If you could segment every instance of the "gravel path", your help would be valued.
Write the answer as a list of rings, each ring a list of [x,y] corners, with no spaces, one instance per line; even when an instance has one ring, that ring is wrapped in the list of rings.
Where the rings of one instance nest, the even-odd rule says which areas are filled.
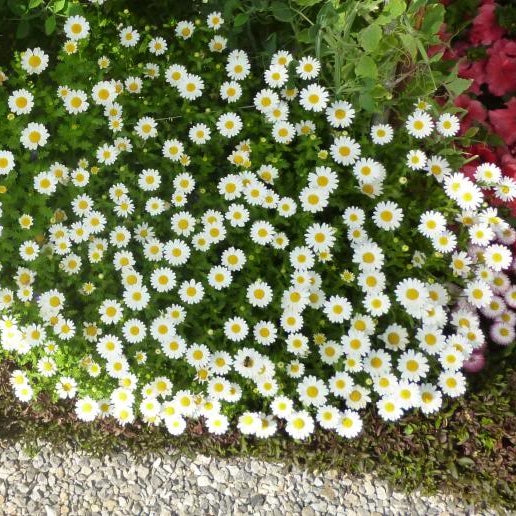
[[[61,514],[80,515],[222,515],[312,516],[321,514],[336,515],[399,514],[422,515],[450,515],[473,514],[472,510],[456,499],[445,496],[424,497],[415,493],[408,495],[390,491],[384,483],[367,476],[359,480],[351,478],[336,479],[336,472],[315,475],[299,469],[288,472],[281,464],[271,464],[255,460],[220,460],[198,455],[194,460],[183,457],[162,459],[149,454],[143,461],[137,461],[125,452],[99,459],[68,449],[57,453],[47,445],[32,459],[25,455],[18,443],[13,448],[0,441],[0,515],[52,516]],[[474,514],[496,514],[493,510]]]

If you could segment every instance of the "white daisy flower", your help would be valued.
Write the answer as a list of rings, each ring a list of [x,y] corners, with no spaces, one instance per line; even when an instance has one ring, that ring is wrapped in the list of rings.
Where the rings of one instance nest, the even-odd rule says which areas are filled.
[[[464,376],[461,372],[457,372],[443,371],[439,376],[438,384],[441,389],[443,393],[451,397],[456,397],[460,396],[464,394],[466,389],[466,381]]]
[[[241,97],[242,93],[242,89],[239,83],[235,81],[225,81],[220,87],[220,94],[221,98],[229,103],[235,102]]]
[[[59,380],[56,385],[56,392],[59,398],[62,399],[72,398],[75,397],[77,390],[77,382],[71,377],[62,376]]]
[[[288,80],[288,74],[287,70],[284,66],[280,65],[271,65],[269,69],[265,70],[264,75],[264,79],[268,86],[272,88],[279,88],[283,86]]]
[[[13,170],[15,165],[15,161],[14,156],[12,152],[7,150],[0,150],[0,175],[6,175]]]
[[[195,25],[189,21],[181,21],[177,23],[175,30],[175,35],[185,40],[191,38],[195,29]]]
[[[148,44],[148,48],[149,52],[157,56],[163,55],[167,50],[168,47],[165,39],[161,37],[155,37],[150,40]]]
[[[304,80],[314,79],[318,76],[321,66],[319,60],[310,56],[307,56],[300,59],[298,64],[296,68],[296,73]]]
[[[442,393],[433,385],[428,383],[420,386],[420,399],[419,406],[422,412],[426,415],[433,413],[439,410],[442,404]]]
[[[194,100],[201,96],[203,92],[204,86],[204,82],[199,76],[192,74],[187,73],[178,81],[177,85],[178,91],[181,97],[188,100]]]
[[[305,440],[314,430],[314,420],[307,411],[302,410],[302,411],[291,412],[286,418],[287,422],[285,429],[288,434],[295,439]]]
[[[108,106],[113,103],[117,95],[117,92],[115,86],[112,82],[108,81],[102,81],[94,85],[92,89],[92,96],[94,101],[97,105]]]
[[[49,136],[49,132],[43,124],[38,123],[30,122],[22,132],[20,137],[20,141],[23,146],[24,147],[30,150],[35,150],[39,147],[44,146],[47,142]]]
[[[350,103],[343,101],[336,101],[326,108],[326,116],[328,121],[332,127],[341,129],[349,126],[353,120],[355,115],[355,111]]]
[[[459,131],[460,129],[460,122],[457,116],[448,113],[444,113],[440,115],[440,116],[436,124],[436,128],[439,133],[444,136],[447,137],[455,136]]]
[[[156,137],[158,133],[157,128],[157,124],[155,120],[151,117],[141,117],[137,122],[134,128],[136,134],[144,140]]]
[[[381,398],[376,404],[380,417],[386,421],[395,421],[401,418],[403,414],[403,410],[399,402],[396,397],[397,396],[390,395]]]
[[[274,123],[272,129],[272,135],[275,141],[279,143],[288,144],[292,142],[296,134],[295,127],[294,125],[283,121]]]
[[[427,171],[428,169],[429,174],[433,176],[438,182],[442,182],[451,172],[451,168],[447,160],[439,156],[432,156],[427,160],[426,167]]]
[[[224,333],[227,338],[232,341],[239,342],[243,340],[247,336],[249,329],[247,324],[244,319],[238,317],[234,317],[227,320],[224,324]]]
[[[400,226],[403,219],[403,211],[396,203],[388,201],[386,202],[381,202],[376,205],[373,215],[373,222],[380,228],[389,231],[396,229]]]
[[[232,51],[228,57],[227,63],[225,68],[229,78],[233,80],[239,81],[245,79],[249,75],[250,71],[250,64],[248,60],[247,55],[241,51],[235,50],[237,51]]]
[[[273,296],[273,292],[270,286],[266,283],[260,280],[257,280],[248,286],[246,294],[248,302],[253,306],[262,308],[270,304],[272,300]]]
[[[406,129],[410,135],[418,139],[428,137],[432,132],[434,127],[434,123],[430,115],[425,112],[420,110],[416,110],[413,114],[409,115],[409,116],[405,124]]]
[[[346,298],[339,296],[331,296],[324,304],[323,310],[327,317],[330,322],[337,323],[341,323],[351,318],[352,310],[353,308],[351,304]]]
[[[302,89],[300,93],[300,97],[299,101],[301,106],[308,111],[321,112],[326,108],[329,98],[329,94],[327,90],[322,86],[318,84],[314,83],[309,85]]]
[[[331,155],[335,162],[344,166],[351,165],[360,157],[361,151],[360,145],[353,139],[346,136],[341,136],[336,138],[330,148]]]
[[[203,284],[192,279],[188,281],[183,281],[180,286],[178,291],[181,301],[188,304],[196,304],[200,302],[204,296],[204,289]]]
[[[499,183],[494,189],[496,197],[500,199],[505,202],[510,202],[516,199],[516,181],[509,177],[503,177]]]
[[[135,47],[140,39],[140,34],[130,26],[122,28],[119,33],[120,42],[122,46],[127,47]]]
[[[255,340],[260,344],[267,346],[271,345],[276,339],[277,335],[277,330],[275,326],[270,322],[264,321],[260,321],[254,326],[253,333]]]
[[[14,113],[18,115],[26,114],[30,113],[34,105],[34,96],[28,90],[24,89],[20,89],[12,92],[8,99],[8,105],[10,110]]]
[[[505,246],[497,244],[494,244],[487,247],[484,252],[484,258],[486,265],[495,271],[499,272],[499,271],[507,269],[511,265],[513,258],[511,252],[509,248]]]
[[[411,150],[407,155],[406,163],[409,168],[413,170],[420,170],[424,169],[427,163],[427,158],[424,152],[420,150]]]
[[[370,132],[371,138],[374,143],[378,145],[384,145],[391,142],[393,138],[393,134],[394,132],[392,127],[388,124],[378,124],[372,126]]]
[[[422,281],[412,278],[408,278],[398,283],[395,289],[396,300],[402,305],[409,314],[415,317],[420,317],[424,309],[429,302],[429,295],[425,285]]]
[[[216,125],[217,129],[222,136],[229,138],[237,135],[241,130],[243,126],[243,122],[238,114],[229,112],[221,115],[217,120]]]
[[[487,306],[491,300],[493,295],[488,283],[482,280],[476,280],[468,283],[464,289],[464,293],[466,296],[469,303],[478,308],[481,308]]]
[[[206,22],[208,26],[209,27],[215,31],[219,29],[224,24],[224,20],[220,12],[213,12],[209,14],[208,14]]]
[[[328,191],[320,188],[314,188],[306,187],[301,190],[299,195],[299,199],[301,203],[303,210],[307,212],[314,213],[320,212],[324,210],[329,202],[329,195]]]
[[[357,436],[362,431],[363,423],[358,413],[353,410],[345,410],[342,415],[335,429],[336,433],[342,437],[348,438],[352,438]]]
[[[97,402],[92,398],[88,396],[77,400],[75,407],[75,412],[78,418],[82,421],[89,422],[94,420],[99,414],[99,407]]]
[[[29,74],[40,74],[47,68],[49,60],[49,56],[38,47],[32,49],[28,49],[22,53],[21,58],[21,68]]]
[[[420,222],[418,226],[418,230],[425,236],[431,238],[440,234],[445,230],[446,226],[446,220],[444,216],[439,212],[435,211],[427,211],[422,214],[420,218]]]
[[[200,145],[205,143],[210,140],[211,136],[211,129],[207,125],[202,123],[199,123],[192,126],[189,130],[189,137],[193,143]]]
[[[328,394],[328,390],[324,382],[314,376],[307,376],[297,385],[297,391],[300,401],[305,405],[309,405],[320,406],[326,404],[326,397]]]
[[[429,365],[425,356],[421,353],[415,352],[412,350],[407,350],[399,357],[398,364],[398,369],[403,379],[411,381],[418,381],[422,378],[425,378],[429,370]]]
[[[171,269],[162,267],[153,271],[150,278],[151,286],[158,292],[167,292],[171,290],[175,287],[176,283],[176,278],[175,274]]]

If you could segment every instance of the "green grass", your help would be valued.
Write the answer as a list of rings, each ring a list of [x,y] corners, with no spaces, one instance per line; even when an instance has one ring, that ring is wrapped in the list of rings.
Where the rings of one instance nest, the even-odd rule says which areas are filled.
[[[0,363],[0,438],[20,441],[30,454],[37,453],[40,440],[51,442],[55,447],[68,444],[98,456],[125,448],[137,457],[149,452],[194,456],[198,453],[218,457],[251,456],[265,460],[277,460],[316,471],[335,470],[343,474],[374,473],[398,489],[407,490],[418,488],[427,494],[439,491],[452,493],[479,508],[489,506],[512,509],[516,506],[515,444],[516,426],[515,408],[516,374],[513,355],[509,354],[483,374],[472,379],[471,391],[465,398],[448,402],[440,413],[432,417],[410,416],[395,424],[387,424],[367,412],[364,417],[364,432],[359,438],[347,441],[330,432],[318,431],[308,442],[295,442],[282,435],[269,439],[245,438],[236,432],[220,437],[209,435],[200,423],[190,422],[187,433],[179,437],[172,437],[163,429],[136,424],[121,428],[108,419],[90,425],[77,421],[72,411],[70,402],[53,405],[43,396],[29,406],[18,402],[12,397],[8,383],[10,363]]]

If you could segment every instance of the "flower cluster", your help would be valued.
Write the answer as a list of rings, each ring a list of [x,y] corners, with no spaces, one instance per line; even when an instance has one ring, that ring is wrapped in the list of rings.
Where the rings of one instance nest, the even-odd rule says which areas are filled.
[[[209,432],[222,435],[233,424],[243,433],[267,438],[282,427],[294,438],[305,439],[317,425],[349,439],[361,433],[361,411],[373,404],[384,420],[395,421],[414,408],[428,414],[440,409],[444,396],[457,397],[465,392],[464,363],[486,340],[480,319],[488,319],[490,338],[503,345],[514,340],[516,289],[506,272],[516,267],[509,246],[516,241],[516,232],[485,201],[479,184],[507,200],[516,198],[516,187],[491,164],[477,166],[474,181],[456,171],[462,160],[450,145],[459,129],[459,118],[423,101],[400,128],[386,123],[360,124],[360,114],[346,101],[334,98],[318,79],[321,63],[310,55],[297,60],[288,50],[275,53],[263,74],[256,73],[246,52],[236,49],[227,53],[221,13],[213,12],[205,22],[179,21],[171,34],[155,37],[127,24],[116,30],[109,55],[95,55],[95,22],[79,15],[65,20],[65,42],[53,74],[45,75],[54,62],[41,48],[24,51],[7,104],[11,112],[6,143],[0,151],[0,172],[5,180],[3,210],[0,351],[20,365],[10,379],[18,399],[29,401],[41,390],[50,390],[56,399],[72,399],[77,417],[86,422],[108,416],[125,425],[138,418],[152,425],[164,424],[173,436],[184,432],[188,420],[202,418]],[[55,112],[41,116],[47,91]],[[86,126],[85,142],[72,135]]]
[[[459,63],[458,75],[472,81],[468,91],[455,99],[456,106],[467,111],[466,115],[461,121],[461,133],[465,133],[473,124],[479,125],[489,134],[496,134],[503,144],[490,148],[484,144],[471,145],[465,150],[472,156],[480,157],[461,169],[472,178],[477,165],[484,161],[488,161],[499,167],[508,178],[516,179],[516,43],[507,30],[499,24],[497,10],[501,7],[493,0],[482,0],[465,34],[453,42],[451,47],[438,46],[433,51],[443,50],[444,58],[452,63]],[[453,27],[444,26],[441,31],[441,36],[444,41],[450,40]],[[503,201],[511,210],[516,215],[516,203]]]

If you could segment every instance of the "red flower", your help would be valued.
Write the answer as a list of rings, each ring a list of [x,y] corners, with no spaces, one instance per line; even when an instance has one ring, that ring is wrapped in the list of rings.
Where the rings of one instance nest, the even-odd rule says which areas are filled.
[[[428,56],[431,57],[440,52],[443,52],[444,59],[451,59],[454,57],[446,57],[450,54],[453,56],[455,55],[454,52],[450,52],[448,45],[442,44],[436,44],[438,45],[433,45],[428,48],[427,51]],[[444,22],[440,28],[438,32],[439,39],[444,43],[448,43],[450,40],[452,35],[446,31],[447,26]]]
[[[516,98],[512,97],[508,102],[505,109],[489,110],[489,119],[495,130],[509,147],[510,146],[516,144]]]
[[[483,144],[475,144],[471,146],[468,150],[472,155],[478,155],[481,162],[498,163],[498,158],[494,150],[482,143]]]
[[[495,10],[497,6],[495,3],[488,3],[481,6],[478,10],[478,15],[474,18],[470,34],[470,42],[476,45],[481,44],[485,45],[490,44],[501,38],[506,31],[498,25],[495,16]]]
[[[489,58],[485,71],[486,72],[485,79],[488,84],[489,89],[492,93],[499,96],[512,92],[516,92],[516,41],[505,39],[500,39],[493,44],[488,50]]]
[[[504,175],[508,176],[516,180],[516,158],[509,152],[505,152],[500,159],[501,167]],[[508,150],[504,149],[506,151]]]
[[[463,60],[459,63],[458,74],[460,77],[468,79],[473,79],[473,82],[470,86],[468,91],[477,95],[481,94],[480,86],[486,82],[486,59],[476,61],[470,62],[472,61]]]
[[[473,99],[466,94],[462,94],[456,98],[454,103],[458,107],[465,109],[467,113],[461,121],[461,126],[460,135],[464,134],[474,122],[486,123],[487,115],[487,111],[479,101]]]

